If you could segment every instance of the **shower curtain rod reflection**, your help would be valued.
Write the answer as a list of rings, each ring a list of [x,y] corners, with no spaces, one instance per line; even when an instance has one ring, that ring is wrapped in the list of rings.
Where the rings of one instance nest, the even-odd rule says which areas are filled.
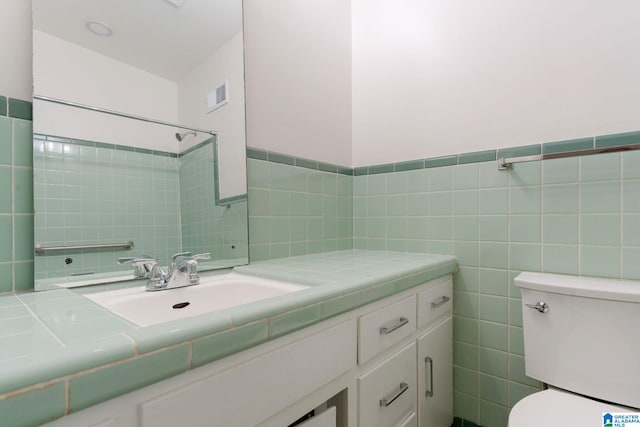
[[[204,133],[216,136],[218,133],[217,131],[207,130],[185,126],[168,122],[158,120],[129,114],[78,103],[40,95],[33,95],[34,99],[82,109],[98,112],[121,117],[152,123],[163,125],[186,130]]]

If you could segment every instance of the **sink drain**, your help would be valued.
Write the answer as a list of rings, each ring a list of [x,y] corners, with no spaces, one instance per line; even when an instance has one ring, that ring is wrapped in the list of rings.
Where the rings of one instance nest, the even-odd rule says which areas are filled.
[[[191,304],[189,303],[191,302],[182,302],[180,303],[175,304],[171,307],[174,309],[181,309],[186,307]]]

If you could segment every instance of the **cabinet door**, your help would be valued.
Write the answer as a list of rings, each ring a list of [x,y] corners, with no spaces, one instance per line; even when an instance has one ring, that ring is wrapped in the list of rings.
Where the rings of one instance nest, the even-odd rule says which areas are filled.
[[[419,427],[450,427],[453,421],[453,403],[452,318],[450,317],[420,337],[418,339],[418,413],[420,422]]]

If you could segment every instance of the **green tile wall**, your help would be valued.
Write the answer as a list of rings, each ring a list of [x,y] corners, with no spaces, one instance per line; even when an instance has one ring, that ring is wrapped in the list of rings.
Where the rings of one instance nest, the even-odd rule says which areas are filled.
[[[270,159],[267,153],[257,152],[248,160],[250,251],[252,261],[349,248],[362,248],[455,254],[462,264],[455,280],[454,330],[454,388],[456,425],[505,426],[509,409],[523,397],[539,389],[539,383],[525,376],[520,295],[512,280],[519,271],[526,270],[640,279],[640,158],[640,151],[516,164],[512,171],[498,171],[495,162],[469,163],[494,157],[491,151],[458,156],[457,166],[449,159],[419,160],[395,164],[393,169],[375,166],[350,170],[303,159]],[[30,115],[22,102],[8,104],[16,114],[0,110],[0,292],[32,289],[34,273],[32,251],[33,240],[32,143]],[[542,144],[542,153],[593,147],[593,138]],[[636,142],[637,132],[620,136],[597,137],[596,146]],[[46,184],[62,185],[54,174]]]
[[[246,258],[248,253],[247,206],[246,200],[241,200],[230,204],[216,205],[218,187],[214,170],[216,155],[215,143],[208,143],[179,157],[179,172],[181,225],[183,250],[198,253],[210,252],[213,260],[226,259]]]
[[[0,110],[0,293],[14,291],[29,290],[33,288],[33,228],[32,137],[31,106],[29,102],[0,97],[0,103],[4,106]]]
[[[496,162],[476,163],[353,177],[354,248],[455,254],[461,263],[454,285],[454,360],[455,414],[459,419],[490,427],[505,427],[509,410],[519,399],[539,389],[539,384],[524,374],[523,344],[520,294],[512,282],[513,277],[523,270],[635,279],[640,279],[637,257],[640,253],[640,152],[636,151],[515,164],[513,170],[499,171]]]
[[[135,246],[131,251],[115,250],[86,251],[69,253],[55,253],[37,257],[35,265],[35,279],[93,272],[130,271],[130,266],[116,264],[117,257],[147,254],[167,262],[173,254],[181,251],[178,157],[121,149],[103,144],[77,144],[63,138],[36,135],[33,141],[34,152],[35,234],[40,245],[47,246],[63,246],[133,241]],[[67,264],[67,258],[73,259],[73,263]]]
[[[352,230],[353,222],[352,199],[352,177],[338,172],[332,172],[276,162],[278,159],[271,161],[248,158],[248,194],[250,261],[254,261],[352,248]]]
[[[7,116],[8,110],[7,98],[4,96],[0,96],[0,116]]]

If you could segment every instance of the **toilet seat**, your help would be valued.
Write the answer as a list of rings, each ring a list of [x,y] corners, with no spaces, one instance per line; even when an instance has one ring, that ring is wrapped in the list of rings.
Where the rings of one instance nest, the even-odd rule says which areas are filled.
[[[631,408],[604,403],[561,390],[553,389],[548,389],[528,396],[517,403],[512,409],[509,415],[508,427],[564,427],[569,426],[592,427],[603,427],[602,417],[605,412],[639,412]]]

